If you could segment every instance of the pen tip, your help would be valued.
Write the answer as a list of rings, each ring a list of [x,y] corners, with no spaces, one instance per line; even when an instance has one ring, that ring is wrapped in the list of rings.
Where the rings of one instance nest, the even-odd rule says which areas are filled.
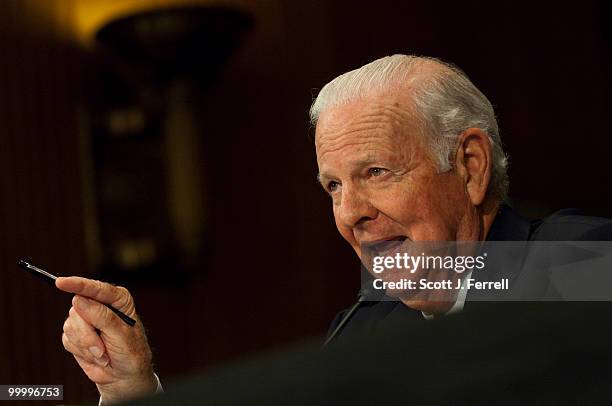
[[[25,261],[21,259],[20,258],[17,262],[17,265],[20,266],[25,266],[29,264]]]

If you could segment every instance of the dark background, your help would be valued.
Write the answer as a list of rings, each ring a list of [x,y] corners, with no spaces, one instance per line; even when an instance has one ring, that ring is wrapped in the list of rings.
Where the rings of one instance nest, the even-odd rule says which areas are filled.
[[[94,44],[84,44],[70,28],[76,5],[87,6],[87,0],[0,1],[0,330],[0,384],[63,384],[68,403],[95,397],[95,389],[61,345],[61,328],[71,300],[21,273],[13,263],[22,256],[61,276],[79,274],[125,284],[132,292],[150,337],[159,376],[166,380],[252,353],[323,334],[335,313],[352,302],[359,284],[358,262],[335,229],[329,201],[316,182],[316,162],[307,112],[316,90],[337,75],[388,54],[409,53],[436,56],[458,64],[490,99],[498,112],[502,138],[510,158],[510,200],[530,218],[545,215],[563,207],[578,207],[593,215],[612,216],[610,177],[610,87],[611,53],[610,12],[604,1],[559,2],[403,2],[327,1],[307,2],[272,0],[226,3],[250,16],[252,24],[230,56],[188,102],[192,102],[199,141],[197,158],[201,223],[197,249],[186,254],[175,237],[166,201],[171,198],[162,186],[166,180],[160,131],[165,93],[154,93],[146,117],[151,129],[131,144],[119,144],[123,154],[150,144],[148,151],[129,160],[147,188],[135,197],[139,204],[123,206],[121,221],[108,210],[100,188],[110,167],[115,178],[125,163],[113,156],[99,123],[111,107],[149,103],[121,79],[121,67]],[[166,248],[146,266],[130,268],[105,259],[125,231],[140,228],[156,235],[152,242]],[[122,195],[111,187],[110,195]],[[190,2],[205,7],[206,1]]]

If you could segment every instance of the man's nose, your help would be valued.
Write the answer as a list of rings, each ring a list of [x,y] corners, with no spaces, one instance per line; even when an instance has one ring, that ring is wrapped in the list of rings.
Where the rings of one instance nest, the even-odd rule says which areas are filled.
[[[361,190],[357,188],[344,186],[341,194],[341,198],[339,204],[336,208],[336,216],[340,224],[346,227],[353,227],[365,221],[376,218],[377,214],[377,210],[371,203],[369,196]]]

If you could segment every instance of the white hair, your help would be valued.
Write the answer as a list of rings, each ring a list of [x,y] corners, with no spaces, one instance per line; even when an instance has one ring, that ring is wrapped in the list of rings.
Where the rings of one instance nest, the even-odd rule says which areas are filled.
[[[441,173],[452,169],[452,161],[457,148],[458,139],[462,132],[469,128],[478,128],[487,134],[492,148],[492,171],[489,191],[502,200],[506,199],[509,185],[507,173],[508,159],[503,150],[497,122],[493,108],[489,101],[459,68],[435,58],[406,55],[393,55],[376,60],[355,70],[340,75],[324,86],[310,108],[310,120],[315,127],[321,112],[329,108],[344,104],[403,85],[409,85],[415,114],[426,136],[431,156]],[[426,65],[439,68],[425,71],[421,68]]]

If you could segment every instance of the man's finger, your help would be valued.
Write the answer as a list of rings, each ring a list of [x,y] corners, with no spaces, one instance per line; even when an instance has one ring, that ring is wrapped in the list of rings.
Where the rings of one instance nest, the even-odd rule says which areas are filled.
[[[75,296],[73,302],[79,315],[88,323],[97,329],[104,332],[110,330],[118,330],[123,328],[126,326],[117,315],[101,303],[91,299],[80,296]]]
[[[102,357],[98,358],[95,357],[82,348],[79,344],[74,343],[68,335],[65,332],[62,336],[62,343],[65,349],[69,352],[76,357],[79,357],[85,361],[90,364],[96,364],[102,367],[105,367],[109,365],[110,361],[107,355],[103,353]]]
[[[82,353],[87,355],[84,356],[93,362],[95,357],[95,359],[104,361],[107,357],[105,354],[106,348],[102,340],[95,330],[93,326],[85,321],[75,308],[71,307],[69,312],[69,316],[64,325],[64,331],[68,336],[69,339],[81,349]],[[86,357],[90,354],[93,358]]]
[[[129,298],[129,294],[126,289],[114,286],[110,284],[95,280],[79,277],[71,276],[73,277],[58,277],[55,283],[57,288],[64,291],[76,294],[94,299],[99,302],[114,305],[117,307],[123,307],[127,302]]]

